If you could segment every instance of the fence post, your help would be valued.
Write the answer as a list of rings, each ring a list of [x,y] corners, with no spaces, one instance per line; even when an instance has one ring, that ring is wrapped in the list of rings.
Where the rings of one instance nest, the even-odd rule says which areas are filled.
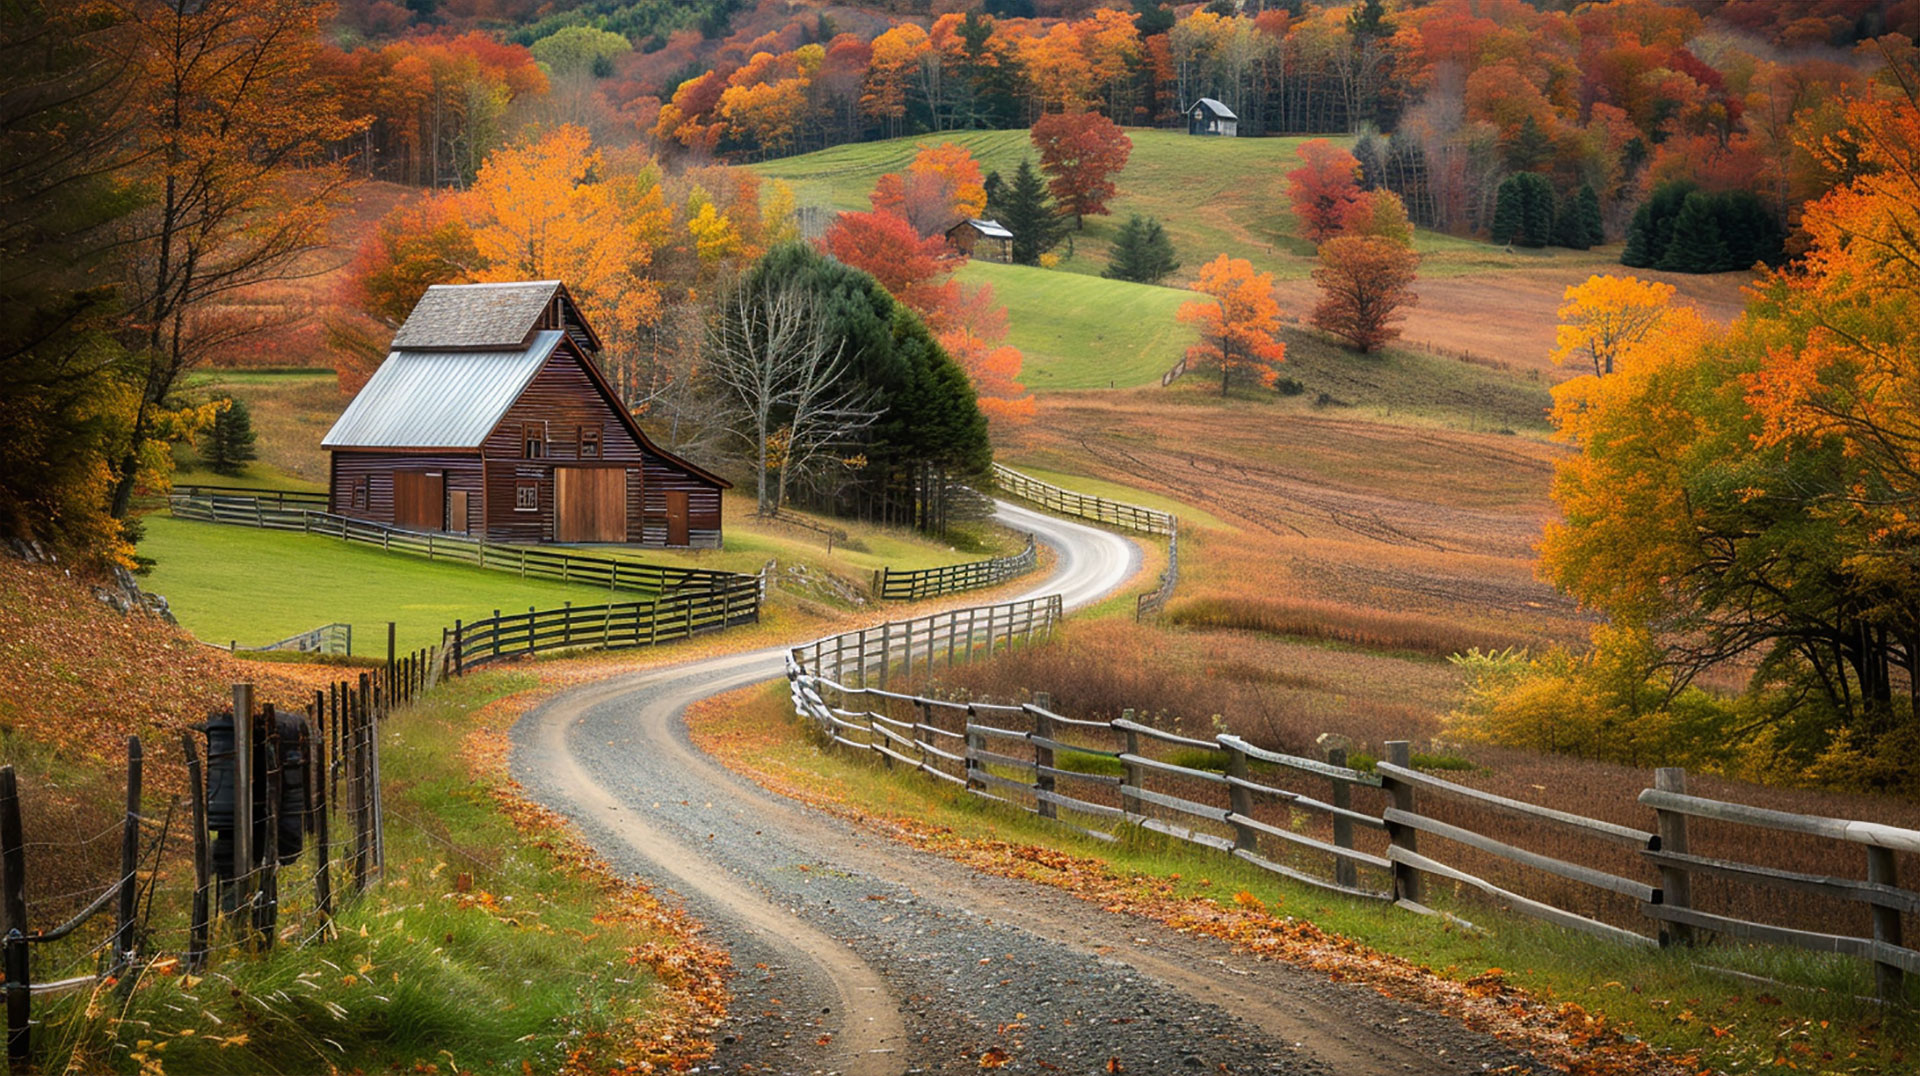
[[[9,1061],[11,1069],[23,1071],[30,1056],[31,985],[26,934],[25,864],[23,831],[15,770],[11,765],[0,766],[0,911],[4,911],[4,962]]]
[[[1357,865],[1352,859],[1338,855],[1335,860],[1335,880],[1337,884],[1351,888],[1357,886]],[[1337,813],[1333,819],[1334,845],[1343,848],[1353,849],[1353,821]],[[1351,809],[1352,790],[1349,782],[1336,778],[1331,778],[1331,802],[1333,806],[1344,809]],[[1326,758],[1330,765],[1346,768],[1348,755],[1346,748],[1337,746],[1327,749]]]
[[[207,951],[210,913],[209,898],[210,853],[206,820],[206,807],[201,759],[191,733],[183,730],[181,740],[187,766],[193,846],[194,892],[191,908],[189,939],[186,964],[188,971],[196,971],[204,965]]]
[[[359,675],[356,703],[357,714],[353,729],[353,755],[350,780],[356,835],[354,859],[355,891],[360,892],[366,889],[371,851],[371,794],[369,789],[370,767],[367,757],[370,738],[371,716],[369,712],[370,678],[366,672]]]
[[[255,784],[253,741],[253,686],[249,683],[233,684],[233,718],[235,762],[233,858],[236,891],[234,896],[236,912],[243,902],[250,916],[254,900],[256,876],[253,843],[253,789]]]
[[[1688,853],[1687,817],[1677,812],[1656,809],[1657,831],[1662,851],[1680,854]],[[1672,907],[1687,908],[1691,906],[1689,874],[1684,867],[1662,865],[1659,869],[1661,881],[1661,903]],[[1655,786],[1658,790],[1680,794],[1686,794],[1686,770],[1678,767],[1662,767],[1655,770]],[[1663,946],[1692,945],[1694,938],[1691,924],[1662,922],[1660,926],[1660,941]]]
[[[1231,779],[1228,788],[1230,806],[1234,816],[1231,822],[1235,831],[1235,849],[1258,853],[1258,834],[1252,827],[1239,820],[1253,816],[1252,792],[1239,782],[1250,781],[1250,769],[1245,751],[1236,744],[1227,744],[1228,758],[1227,776]]]
[[[969,703],[966,709],[965,724],[963,728],[965,745],[963,769],[966,782],[965,787],[970,790],[980,787],[984,787],[984,783],[978,782],[975,773],[978,768],[977,750],[983,745],[980,736],[971,729],[976,723],[977,712],[973,704]],[[10,782],[11,769],[6,770]]]
[[[309,828],[313,833],[316,846],[315,879],[316,903],[321,917],[330,921],[333,909],[331,867],[330,828],[328,813],[329,801],[325,778],[329,767],[328,744],[323,724],[318,735],[311,727],[306,732],[309,749]]]
[[[881,690],[886,690],[888,686],[889,669],[891,662],[891,630],[892,624],[889,620],[881,625],[882,633],[879,678],[879,685]]]
[[[456,619],[452,636],[452,667],[453,675],[458,676],[463,674],[463,651],[462,642],[463,624],[460,619]]]
[[[930,765],[927,749],[929,745],[933,723],[931,701],[923,697],[916,701],[920,712],[920,724],[915,730],[914,738],[918,746],[919,766],[924,769]]]
[[[255,925],[262,935],[267,950],[273,949],[277,934],[280,794],[285,780],[277,714],[272,703],[262,705],[267,761],[265,819],[265,847],[260,850],[264,899],[256,910]]]
[[[1894,947],[1903,946],[1900,908],[1875,903],[1871,905],[1875,941]],[[1892,887],[1897,885],[1894,850],[1876,846],[1867,846],[1867,881]],[[1897,965],[1875,961],[1877,995],[1884,1001],[1893,1002],[1903,997],[1903,970]]]
[[[143,768],[143,748],[138,736],[129,736],[126,743],[127,757],[127,785],[122,837],[121,874],[116,912],[116,926],[112,948],[110,975],[124,976],[133,961],[133,953],[137,887],[136,874],[138,868]],[[131,988],[131,978],[123,980],[126,990]]]
[[[1394,863],[1392,871],[1395,898],[1419,904],[1424,902],[1423,878],[1417,869],[1401,863]],[[1385,774],[1382,787],[1390,794],[1396,810],[1412,813],[1417,810],[1414,787]],[[1417,852],[1417,833],[1409,827],[1390,822],[1387,827],[1391,844],[1408,852]],[[1402,767],[1410,767],[1410,743],[1406,741],[1386,741],[1390,764]]]
[[[875,569],[872,576],[871,593],[873,599],[877,601],[883,599],[885,583],[885,567]]]
[[[1144,814],[1140,799],[1135,792],[1142,787],[1143,768],[1130,761],[1123,760],[1123,785],[1119,788],[1123,812],[1137,816]],[[1139,749],[1139,736],[1133,729],[1125,729],[1123,733],[1125,740],[1125,754],[1137,757]],[[1123,709],[1122,720],[1131,723],[1134,719],[1136,711],[1131,708]]]
[[[1056,761],[1054,749],[1035,740],[1033,744],[1036,769],[1035,774],[1036,792],[1049,793],[1055,792],[1055,777],[1045,771],[1054,767]],[[1033,736],[1051,741],[1054,731],[1050,713],[1051,697],[1047,692],[1036,692],[1034,703],[1025,708],[1033,721]],[[1036,794],[1036,814],[1046,818],[1057,818],[1057,805]]]

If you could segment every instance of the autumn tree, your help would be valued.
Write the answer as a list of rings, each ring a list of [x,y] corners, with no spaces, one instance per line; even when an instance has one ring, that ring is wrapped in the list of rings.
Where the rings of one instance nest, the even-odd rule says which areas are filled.
[[[1396,324],[1404,308],[1418,300],[1411,287],[1417,272],[1418,256],[1405,245],[1379,236],[1339,236],[1322,245],[1313,278],[1323,294],[1310,319],[1316,327],[1343,337],[1363,353],[1372,351],[1400,334]]]
[[[1125,168],[1133,142],[1109,118],[1093,112],[1048,114],[1037,119],[1032,126],[1030,138],[1040,155],[1041,168],[1049,176],[1049,190],[1062,210],[1074,216],[1076,230],[1083,227],[1085,215],[1107,215],[1107,202],[1117,194],[1112,178]]]
[[[1359,162],[1352,154],[1324,139],[1312,139],[1302,144],[1297,151],[1302,166],[1287,173],[1289,197],[1303,236],[1318,244],[1338,234],[1349,208],[1359,195]]]
[[[128,0],[118,8],[124,24],[127,74],[138,88],[126,106],[135,111],[140,154],[125,178],[144,205],[126,220],[123,297],[130,318],[124,338],[139,369],[139,403],[113,466],[112,512],[122,518],[129,512],[138,477],[181,378],[211,352],[268,326],[221,315],[217,305],[240,290],[300,273],[297,261],[326,241],[326,224],[349,179],[343,167],[325,164],[325,149],[355,132],[315,69],[325,9],[301,0],[209,0],[191,5],[152,0]]]
[[[875,210],[894,214],[910,222],[921,236],[933,236],[962,219],[979,217],[985,212],[986,192],[980,168],[969,151],[958,143],[922,144],[905,172],[882,174],[869,198]]]
[[[358,249],[348,275],[348,291],[358,307],[388,325],[398,327],[430,285],[468,282],[483,264],[462,210],[462,200],[454,196],[429,196],[416,203],[403,203],[381,220],[370,237]]]
[[[921,237],[905,219],[890,212],[840,213],[821,236],[820,247],[843,263],[872,275],[894,298],[920,307],[929,304],[921,297],[932,289],[937,280],[953,270],[954,254],[940,237]]]
[[[1669,285],[1628,276],[1595,275],[1580,285],[1568,286],[1557,314],[1561,322],[1556,332],[1556,345],[1550,356],[1557,366],[1582,357],[1592,366],[1595,376],[1612,375],[1624,353],[1654,333],[1673,310],[1670,303],[1676,289]]]
[[[1341,219],[1340,235],[1347,236],[1383,238],[1410,248],[1413,242],[1414,230],[1401,197],[1389,190],[1377,189],[1358,193],[1349,204]]]
[[[1277,366],[1284,360],[1285,344],[1276,339],[1280,313],[1270,273],[1256,273],[1249,261],[1220,255],[1202,267],[1192,289],[1209,296],[1209,300],[1184,303],[1176,314],[1181,321],[1196,326],[1201,338],[1186,351],[1187,363],[1193,369],[1218,369],[1223,397],[1236,379],[1250,380],[1264,387],[1273,385],[1278,379]]]

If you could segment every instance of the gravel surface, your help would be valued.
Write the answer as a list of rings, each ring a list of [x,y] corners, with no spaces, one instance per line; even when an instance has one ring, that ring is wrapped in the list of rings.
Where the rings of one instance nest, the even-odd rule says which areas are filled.
[[[518,724],[512,769],[533,797],[570,816],[612,864],[676,893],[733,955],[736,998],[708,1071],[796,1073],[918,1073],[975,1071],[1004,1057],[1007,1072],[1470,1073],[1527,1060],[1450,1020],[1390,1001],[1367,988],[1234,954],[1223,944],[1103,911],[1054,889],[975,873],[957,863],[909,849],[768,793],[719,766],[689,744],[680,713],[693,700],[779,675],[781,651],[768,650],[654,670],[582,688],[550,701]],[[1021,510],[1016,525],[1035,531],[1060,554],[1055,574],[1038,593],[1065,592],[1075,605],[1106,594],[1137,571],[1138,548],[1116,536]]]

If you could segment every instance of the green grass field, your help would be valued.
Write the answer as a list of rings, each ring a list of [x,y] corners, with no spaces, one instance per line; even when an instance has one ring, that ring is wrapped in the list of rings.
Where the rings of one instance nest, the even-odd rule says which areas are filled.
[[[1021,382],[1036,392],[1133,386],[1157,382],[1197,337],[1193,329],[1175,320],[1179,306],[1195,297],[1192,292],[1035,268],[975,261],[961,270],[959,280],[992,285],[996,299],[1007,306],[1010,327],[1009,342],[1025,354]]]
[[[1184,265],[1173,282],[1191,280],[1200,265],[1222,252],[1247,259],[1281,279],[1301,279],[1311,274],[1314,248],[1299,236],[1288,204],[1285,173],[1298,165],[1299,137],[1226,139],[1190,137],[1178,131],[1129,129],[1133,149],[1127,167],[1116,180],[1119,193],[1108,217],[1088,217],[1061,269],[1096,276],[1106,265],[1113,236],[1132,212],[1159,218]],[[799,203],[838,211],[868,209],[868,195],[879,175],[905,169],[922,143],[957,142],[970,150],[985,171],[998,171],[1008,179],[1023,157],[1039,161],[1025,130],[951,132],[848,145],[749,166],[754,172],[792,184]],[[1509,252],[1488,242],[1423,231],[1416,238],[1424,276],[1446,276],[1536,269],[1550,256],[1543,252]],[[1586,252],[1552,250],[1553,265],[1564,267],[1572,259],[1591,259],[1596,271],[1617,261],[1616,249]],[[1066,255],[1070,246],[1064,242],[1057,252]]]
[[[179,520],[158,514],[145,517],[147,532],[139,551],[158,562],[142,586],[167,597],[181,624],[203,641],[259,646],[335,621],[353,624],[356,653],[384,653],[386,622],[395,621],[399,649],[407,650],[440,642],[440,631],[458,619],[472,620],[502,611],[604,603],[609,595],[601,589],[520,578],[511,573],[432,561],[325,538]],[[639,596],[623,591],[615,599],[629,602]]]

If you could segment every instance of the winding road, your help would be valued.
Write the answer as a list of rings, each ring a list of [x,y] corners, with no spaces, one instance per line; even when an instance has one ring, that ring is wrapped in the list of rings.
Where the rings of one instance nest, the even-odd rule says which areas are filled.
[[[1008,1071],[1089,1073],[1170,1071],[1379,1074],[1476,1072],[1529,1060],[1449,1020],[1286,965],[1233,954],[1226,945],[1105,912],[1058,890],[976,873],[957,863],[911,849],[770,793],[723,767],[690,744],[681,714],[696,700],[784,675],[784,647],[652,669],[592,684],[549,700],[516,725],[511,770],[533,798],[571,818],[609,863],[675,892],[733,956],[735,1000],[709,1071],[872,1074],[979,1071],[982,1054],[997,1050],[1009,1058]],[[1024,597],[1061,593],[1068,609],[1092,604],[1118,589],[1140,571],[1141,548],[1119,535],[1001,502],[997,518],[1054,549],[1050,577]]]

